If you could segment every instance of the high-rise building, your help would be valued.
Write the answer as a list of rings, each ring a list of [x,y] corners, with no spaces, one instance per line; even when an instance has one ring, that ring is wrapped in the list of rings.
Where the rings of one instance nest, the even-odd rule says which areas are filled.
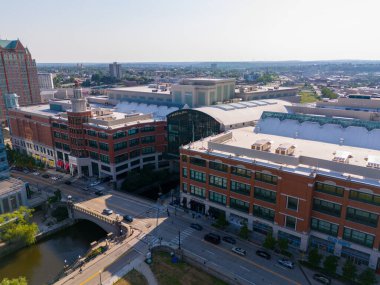
[[[53,76],[51,73],[38,73],[38,81],[40,89],[45,90],[49,90],[54,89]]]
[[[118,62],[114,62],[111,64],[109,64],[109,70],[110,76],[115,77],[113,78],[121,79],[122,75],[121,68],[121,64],[116,63]]]
[[[4,94],[15,93],[19,96],[19,102],[21,106],[29,105],[39,103],[41,102],[39,84],[38,86],[38,81],[36,64],[29,51],[19,40],[0,40],[0,95],[3,99]],[[6,116],[6,110],[4,100],[0,100],[0,120],[5,122]]]

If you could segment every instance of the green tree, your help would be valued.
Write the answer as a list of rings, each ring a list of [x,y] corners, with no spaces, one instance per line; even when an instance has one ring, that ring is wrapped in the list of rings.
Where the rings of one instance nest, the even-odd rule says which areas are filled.
[[[358,277],[358,280],[361,285],[372,285],[377,284],[377,281],[376,276],[373,270],[368,268],[362,272]]]
[[[308,256],[308,261],[314,268],[319,267],[322,257],[321,253],[320,255],[317,249],[314,248],[310,250]]]
[[[288,240],[286,239],[282,239],[282,238],[278,240],[278,246],[281,252],[284,252],[288,250]]]
[[[20,277],[12,279],[5,278],[1,280],[0,285],[27,285],[27,281],[25,277]]]
[[[356,267],[351,260],[347,259],[344,265],[343,266],[342,270],[343,276],[346,280],[350,281],[354,281],[356,278],[357,269]]]
[[[268,249],[272,249],[272,250],[274,249],[276,245],[276,241],[274,237],[273,238],[272,233],[268,233],[264,241],[263,246]]]
[[[326,273],[330,275],[335,275],[338,264],[338,257],[331,255],[326,257],[323,263],[323,267]]]
[[[322,87],[321,91],[322,95],[322,97],[325,97],[330,99],[334,99],[338,98],[338,95],[335,93],[330,89],[326,87]]]
[[[248,227],[246,222],[244,222],[244,223],[241,227],[240,229],[239,236],[244,239],[248,239],[249,233]]]
[[[20,207],[19,209],[13,212],[0,215],[0,224],[2,224],[0,235],[0,240],[7,242],[22,242],[29,245],[35,242],[35,237],[38,231],[38,227],[35,223],[31,223],[31,219],[33,210],[29,209],[25,207]]]
[[[222,228],[227,226],[229,223],[226,219],[226,217],[224,213],[220,213],[218,216],[216,224],[217,224],[217,226]]]

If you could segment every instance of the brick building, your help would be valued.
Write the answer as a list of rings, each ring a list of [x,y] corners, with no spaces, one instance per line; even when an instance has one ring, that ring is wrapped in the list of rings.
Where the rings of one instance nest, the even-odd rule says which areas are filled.
[[[41,102],[39,84],[38,85],[37,69],[35,61],[32,57],[28,49],[24,47],[19,40],[0,40],[0,95],[2,99],[0,102],[0,120],[5,122],[6,114],[5,104],[3,98],[4,94],[16,93],[19,97],[19,102],[21,106],[25,106],[33,104],[37,104]]]
[[[380,228],[378,219],[380,214],[380,184],[379,180],[380,168],[380,123],[365,121],[344,119],[338,120],[331,118],[271,112],[264,112],[257,126],[237,129],[186,145],[180,149],[181,185],[181,201],[183,205],[201,213],[207,213],[213,216],[224,215],[232,223],[241,224],[245,221],[254,234],[265,235],[270,232],[277,238],[287,239],[292,247],[303,250],[314,247],[326,252],[351,259],[354,263],[366,265],[374,269],[379,267],[380,259]]]
[[[162,154],[166,149],[167,145],[166,132],[166,121],[154,115],[172,111],[172,109],[155,106],[145,106],[146,112],[135,112],[139,109],[135,104],[130,106],[126,102],[119,106],[113,106],[97,104],[93,105],[88,104],[87,99],[83,97],[81,90],[76,88],[72,100],[53,101],[48,104],[26,107],[10,110],[10,126],[13,145],[17,149],[32,155],[36,158],[45,161],[49,161],[49,165],[58,167],[71,172],[72,175],[97,176],[102,177],[111,176],[114,181],[126,176],[129,171],[144,168],[158,169],[168,167],[168,162],[162,159]],[[154,108],[159,108],[160,112],[153,112]],[[44,149],[49,152],[49,157],[45,154]],[[131,111],[125,109],[129,106]]]

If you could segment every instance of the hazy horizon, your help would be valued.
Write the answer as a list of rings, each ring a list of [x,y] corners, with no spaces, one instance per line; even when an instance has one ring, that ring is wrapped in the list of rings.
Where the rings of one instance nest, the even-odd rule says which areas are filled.
[[[0,19],[0,39],[20,39],[23,44],[28,47],[38,63],[107,63],[115,61],[125,63],[225,62],[334,61],[371,61],[380,60],[380,39],[376,36],[380,21],[377,14],[380,9],[380,2],[373,0],[358,1],[354,0],[270,0],[266,1],[246,0],[227,1],[207,0],[185,0],[181,1],[169,0],[146,0],[136,1],[110,0],[106,2],[98,0],[68,0],[59,2],[44,0],[5,1],[1,6],[5,12]]]

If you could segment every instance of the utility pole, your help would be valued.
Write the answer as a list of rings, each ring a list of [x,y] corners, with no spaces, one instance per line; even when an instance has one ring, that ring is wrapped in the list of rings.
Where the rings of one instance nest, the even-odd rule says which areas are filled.
[[[181,238],[180,231],[178,231],[179,238],[178,249],[181,250]]]

